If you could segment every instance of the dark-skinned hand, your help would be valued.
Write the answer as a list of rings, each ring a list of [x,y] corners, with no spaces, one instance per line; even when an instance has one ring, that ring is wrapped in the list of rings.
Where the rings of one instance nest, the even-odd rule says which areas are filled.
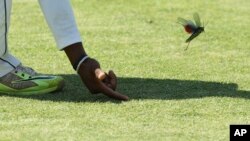
[[[92,94],[102,93],[109,97],[119,100],[124,100],[126,101],[130,99],[126,96],[116,91],[115,92],[117,85],[117,78],[114,72],[113,71],[109,71],[108,73],[103,72],[100,68],[100,65],[98,61],[94,59],[90,58],[86,59],[81,65],[79,70],[78,73],[80,75],[81,79],[85,85]]]

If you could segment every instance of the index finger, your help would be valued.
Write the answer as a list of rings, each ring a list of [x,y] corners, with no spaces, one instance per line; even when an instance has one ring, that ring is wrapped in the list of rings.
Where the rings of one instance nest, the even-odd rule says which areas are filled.
[[[98,80],[99,80],[98,82],[100,86],[100,90],[98,90],[109,97],[120,100],[125,100],[125,101],[129,100],[128,96],[123,95],[118,92],[115,91],[109,87],[105,85],[102,81],[103,80],[107,77],[105,72],[104,72],[99,68],[95,70],[95,74]],[[116,77],[114,73],[112,72],[110,72],[111,76],[113,79],[116,78]],[[115,82],[111,82],[116,84],[116,79],[115,80],[111,80]]]
[[[110,88],[108,87],[100,81],[100,91],[107,96],[118,100],[122,100],[126,101],[129,100],[129,97],[118,92],[114,91]]]

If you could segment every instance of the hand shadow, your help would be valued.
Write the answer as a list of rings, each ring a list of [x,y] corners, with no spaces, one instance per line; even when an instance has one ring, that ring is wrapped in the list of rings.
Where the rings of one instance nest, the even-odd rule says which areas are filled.
[[[188,99],[196,98],[213,97],[226,97],[239,98],[250,99],[250,91],[238,90],[238,85],[234,83],[230,83],[210,82],[194,80],[187,80],[165,79],[139,78],[127,78],[119,77],[118,80],[118,91],[124,94],[129,96],[131,100],[143,100],[148,99],[165,100]],[[88,91],[84,86],[77,75],[73,74],[68,74],[66,75],[61,75],[65,80],[66,85],[63,91],[59,92],[55,92],[51,94],[37,95],[26,96],[14,95],[4,95],[6,96],[10,96],[22,98],[26,98],[40,100],[44,101],[67,102],[109,102],[120,103],[120,101],[114,100],[109,98],[102,94],[96,95],[91,95]]]

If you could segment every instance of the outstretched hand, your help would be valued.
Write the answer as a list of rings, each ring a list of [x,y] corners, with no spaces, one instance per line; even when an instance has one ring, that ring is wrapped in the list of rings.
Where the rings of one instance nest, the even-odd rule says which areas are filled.
[[[82,63],[78,72],[79,76],[80,74],[81,79],[85,85],[92,94],[102,93],[108,96],[109,97],[120,100],[128,100],[130,99],[126,96],[116,91],[117,82],[117,78],[114,72],[113,71],[109,71],[108,73],[103,72],[100,68],[100,65],[97,60],[90,58],[87,59],[87,60]]]

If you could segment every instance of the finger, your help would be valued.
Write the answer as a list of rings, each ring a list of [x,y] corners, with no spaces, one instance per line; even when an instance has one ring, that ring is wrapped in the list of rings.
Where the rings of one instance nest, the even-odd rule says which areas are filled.
[[[105,71],[104,73],[101,69],[97,68],[96,70],[95,68],[95,74],[98,79],[102,81],[103,80],[107,77],[106,76]]]
[[[125,95],[122,95],[121,93],[114,91],[110,88],[105,85],[106,84],[101,83],[100,86],[101,84],[100,90],[101,92],[109,97],[119,100],[124,100],[125,101],[129,100],[129,97]]]
[[[111,69],[109,72],[110,81],[111,87],[113,90],[116,90],[117,82],[117,78],[115,74]]]
[[[108,78],[106,78],[101,82],[103,83],[108,87],[112,89],[113,89],[113,87],[108,81],[104,81]]]

